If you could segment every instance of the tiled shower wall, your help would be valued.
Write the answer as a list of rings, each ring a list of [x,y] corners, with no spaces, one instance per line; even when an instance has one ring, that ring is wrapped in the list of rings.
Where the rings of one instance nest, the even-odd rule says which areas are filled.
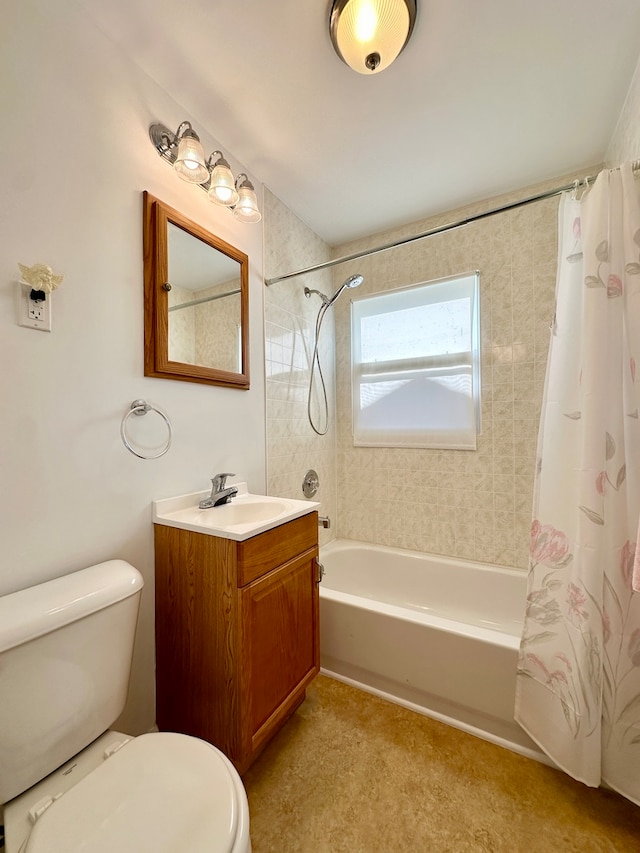
[[[341,266],[340,277],[358,271],[366,277],[358,296],[479,269],[481,290],[482,428],[475,451],[353,447],[351,432],[350,342],[348,300],[337,306],[338,536],[520,568],[527,566],[538,426],[555,294],[558,197],[486,218],[472,224]],[[508,202],[505,197],[342,247],[343,255],[403,238]],[[542,191],[545,187],[534,187],[516,194],[519,199]]]
[[[335,343],[333,312],[328,313],[322,326],[319,352],[328,395],[329,429],[325,435],[315,435],[307,420],[307,393],[314,338],[315,320],[321,301],[315,293],[308,300],[304,294],[304,286],[331,294],[332,277],[329,271],[320,271],[277,283],[267,288],[265,296],[265,315],[267,438],[267,474],[268,494],[303,499],[302,482],[307,469],[314,469],[319,476],[320,488],[315,499],[321,501],[320,514],[331,518],[332,528],[320,530],[320,545],[335,537],[336,531]],[[330,260],[330,248],[265,188],[265,277],[269,278]],[[317,393],[313,397],[313,414],[320,419],[323,413]]]
[[[322,512],[332,517],[330,535],[522,568],[527,567],[537,435],[555,291],[558,197],[486,218],[455,230],[332,268],[333,272],[316,273],[272,286],[267,293],[267,416],[269,493],[299,497],[301,476],[307,465],[322,469]],[[349,298],[471,271],[480,270],[482,358],[482,430],[476,451],[460,451],[353,447],[351,433],[350,338]],[[570,176],[329,250],[272,195],[267,201],[267,277],[300,268],[330,256],[337,257],[398,240],[570,181]],[[336,304],[336,434],[315,438],[306,422],[306,394],[313,323],[319,303],[309,304],[302,293],[305,284],[331,293],[350,273],[363,273],[366,282],[355,292],[347,291]],[[323,356],[328,384],[332,382],[330,326],[323,328]]]

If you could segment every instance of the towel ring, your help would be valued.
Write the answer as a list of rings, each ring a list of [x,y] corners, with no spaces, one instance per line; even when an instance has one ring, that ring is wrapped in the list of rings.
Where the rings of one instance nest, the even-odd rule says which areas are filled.
[[[156,459],[166,454],[171,445],[172,435],[172,427],[169,418],[160,410],[152,406],[142,399],[137,399],[132,402],[129,410],[125,415],[121,423],[120,432],[122,440],[125,446],[132,454],[141,459]],[[168,437],[165,445],[157,454],[151,455],[145,455],[134,450],[129,441],[126,432],[126,424],[131,415],[141,416],[145,415],[150,411],[156,412],[164,421],[168,430]]]

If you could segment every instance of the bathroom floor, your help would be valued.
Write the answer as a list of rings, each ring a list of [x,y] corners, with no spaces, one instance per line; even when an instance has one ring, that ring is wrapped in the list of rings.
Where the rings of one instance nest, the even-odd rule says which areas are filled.
[[[326,677],[319,675],[308,690],[305,701],[244,777],[249,800],[253,853],[456,853],[638,853],[640,849],[640,808],[611,792],[587,788],[558,771]]]

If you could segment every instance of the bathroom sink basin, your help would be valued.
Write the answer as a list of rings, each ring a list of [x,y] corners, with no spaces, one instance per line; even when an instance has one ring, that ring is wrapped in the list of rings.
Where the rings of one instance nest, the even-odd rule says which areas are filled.
[[[246,483],[236,484],[239,493],[228,504],[201,510],[198,505],[201,500],[209,496],[208,492],[185,495],[153,502],[153,523],[185,529],[240,541],[316,510],[320,506],[318,502],[249,494]]]
[[[265,501],[259,500],[243,502],[236,502],[231,502],[219,507],[214,507],[213,520],[217,525],[230,526],[257,523],[278,518],[290,508],[289,503],[281,500]],[[204,510],[208,513],[211,521],[212,512]]]

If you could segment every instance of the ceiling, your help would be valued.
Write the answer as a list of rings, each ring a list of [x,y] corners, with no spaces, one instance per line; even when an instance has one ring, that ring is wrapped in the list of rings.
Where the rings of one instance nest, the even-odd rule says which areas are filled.
[[[193,116],[196,130],[205,129],[237,160],[329,244],[334,245],[602,162],[637,64],[640,41],[640,2],[631,0],[418,0],[418,17],[412,39],[395,63],[382,73],[365,77],[350,70],[335,54],[328,35],[329,0],[188,0],[161,4],[153,0],[78,0],[105,32],[169,94]],[[169,125],[170,116],[156,118]]]

